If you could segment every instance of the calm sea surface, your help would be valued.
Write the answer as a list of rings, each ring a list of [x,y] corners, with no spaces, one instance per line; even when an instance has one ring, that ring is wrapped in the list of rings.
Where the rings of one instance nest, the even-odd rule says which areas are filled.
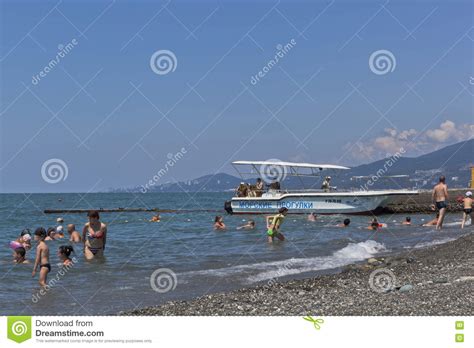
[[[282,280],[313,275],[317,273],[335,269],[380,253],[426,246],[458,238],[463,233],[456,221],[460,221],[461,214],[452,214],[447,217],[448,225],[443,232],[436,232],[434,228],[418,226],[433,217],[419,214],[412,216],[413,227],[399,225],[404,215],[380,216],[379,221],[388,223],[388,228],[375,233],[366,229],[370,216],[351,216],[351,226],[345,229],[333,227],[345,217],[339,216],[321,216],[318,222],[307,222],[305,216],[288,216],[281,230],[287,238],[287,242],[270,245],[266,242],[264,217],[258,216],[223,216],[228,231],[216,232],[212,227],[215,213],[205,212],[174,214],[162,214],[161,223],[149,223],[152,213],[102,213],[100,219],[108,224],[106,259],[100,262],[88,262],[83,259],[81,245],[75,246],[77,262],[68,272],[62,272],[56,252],[60,245],[69,244],[67,240],[49,241],[52,268],[48,280],[56,279],[45,295],[39,294],[38,279],[31,276],[33,264],[12,265],[12,250],[7,246],[24,228],[55,227],[58,215],[43,215],[43,209],[143,207],[167,209],[214,209],[222,211],[224,201],[230,198],[230,193],[201,193],[196,195],[183,193],[109,194],[0,194],[0,235],[2,240],[0,250],[0,315],[89,315],[112,314],[123,310],[162,303],[167,300],[187,299],[210,293],[234,289],[275,280]],[[80,232],[87,219],[84,214],[60,214],[66,225],[73,222]],[[257,229],[250,231],[237,231],[236,228],[250,218],[256,219]],[[177,282],[164,271],[157,273],[157,269],[170,269],[175,275]],[[29,261],[34,262],[34,247],[26,254]]]

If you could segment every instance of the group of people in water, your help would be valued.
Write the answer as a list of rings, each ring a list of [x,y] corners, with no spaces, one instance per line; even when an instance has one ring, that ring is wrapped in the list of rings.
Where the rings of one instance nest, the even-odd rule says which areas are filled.
[[[28,251],[32,248],[32,240],[36,241],[36,254],[32,274],[34,278],[39,270],[39,282],[40,286],[46,286],[47,276],[51,272],[50,251],[47,241],[62,240],[66,239],[63,226],[61,224],[65,221],[61,218],[57,219],[58,226],[49,228],[39,227],[33,233],[28,229],[24,229],[15,241],[10,242],[10,246],[13,250],[13,262],[17,264],[24,264],[29,262],[26,256]],[[105,249],[106,244],[107,228],[106,224],[101,222],[98,211],[90,211],[88,214],[88,221],[83,228],[82,235],[76,229],[74,224],[67,225],[67,231],[69,235],[69,244],[58,246],[57,254],[63,266],[70,266],[73,262],[71,255],[75,252],[73,244],[79,244],[83,251],[85,258],[89,260],[102,257]]]

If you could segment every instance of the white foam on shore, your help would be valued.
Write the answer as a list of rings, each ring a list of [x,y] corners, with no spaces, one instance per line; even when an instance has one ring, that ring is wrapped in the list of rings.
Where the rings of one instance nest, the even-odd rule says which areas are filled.
[[[426,242],[418,243],[412,247],[410,246],[405,246],[404,249],[418,249],[436,245],[442,244],[458,239],[456,238],[447,237],[442,239],[434,240]]]
[[[265,262],[214,269],[181,273],[181,276],[192,276],[201,275],[222,277],[234,275],[239,275],[245,278],[247,283],[253,283],[301,273],[337,268],[348,264],[369,258],[380,252],[388,251],[384,245],[373,240],[366,240],[368,241],[357,243],[352,243],[328,256],[322,256],[310,258],[293,258],[279,261]]]

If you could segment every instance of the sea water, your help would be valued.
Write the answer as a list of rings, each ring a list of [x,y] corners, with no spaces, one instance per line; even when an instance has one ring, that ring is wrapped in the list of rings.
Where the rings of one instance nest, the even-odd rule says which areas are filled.
[[[188,299],[212,293],[297,278],[312,276],[322,272],[335,271],[346,265],[380,254],[429,246],[458,238],[464,233],[455,222],[461,219],[461,213],[448,214],[446,221],[451,224],[441,232],[435,231],[434,227],[420,227],[425,222],[434,217],[422,214],[411,215],[413,226],[402,226],[405,215],[379,215],[379,221],[387,223],[388,227],[375,232],[366,229],[371,216],[350,216],[351,224],[347,229],[334,227],[347,216],[331,215],[319,216],[317,222],[309,222],[304,215],[288,215],[281,229],[288,240],[284,242],[267,243],[264,216],[225,215],[223,211],[224,201],[231,198],[229,193],[95,193],[87,194],[0,194],[0,315],[93,315],[114,314],[120,311],[160,304],[170,300]],[[161,214],[161,222],[148,222],[153,213],[139,212],[101,213],[101,220],[108,224],[107,244],[104,260],[89,262],[83,259],[81,244],[74,245],[76,262],[67,272],[61,271],[57,250],[60,245],[69,244],[67,238],[48,242],[52,269],[48,277],[48,282],[55,281],[45,290],[40,290],[37,277],[31,275],[34,259],[35,247],[26,254],[31,264],[12,265],[12,251],[7,244],[16,238],[24,228],[55,227],[57,217],[63,217],[63,226],[73,223],[80,232],[87,219],[85,214],[43,214],[44,209],[105,209],[118,208],[140,208],[216,210],[216,212],[194,212],[175,214]],[[213,231],[213,221],[216,214],[224,216],[227,231]],[[255,219],[257,227],[253,230],[236,230],[237,226],[244,224],[249,219]]]

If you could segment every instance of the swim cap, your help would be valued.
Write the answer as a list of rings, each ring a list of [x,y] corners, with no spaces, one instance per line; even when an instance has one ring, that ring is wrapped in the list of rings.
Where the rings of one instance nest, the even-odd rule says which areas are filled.
[[[472,193],[473,192],[470,191],[466,192],[466,196],[470,197],[471,195],[472,197]]]
[[[30,234],[26,234],[22,236],[23,240],[25,241],[29,241],[31,240],[31,236]]]

